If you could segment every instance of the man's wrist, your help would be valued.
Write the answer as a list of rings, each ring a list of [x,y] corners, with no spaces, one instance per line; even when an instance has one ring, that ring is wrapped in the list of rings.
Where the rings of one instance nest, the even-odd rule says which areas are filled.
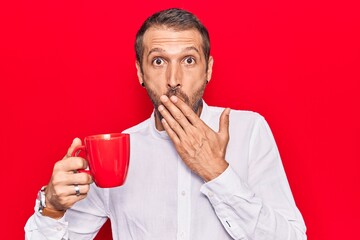
[[[228,167],[229,165],[227,161],[225,160],[224,160],[220,163],[222,164],[217,165],[217,169],[211,172],[212,173],[204,174],[202,177],[205,182],[208,182],[216,178],[222,174]]]
[[[38,194],[39,206],[38,210],[41,215],[56,219],[59,219],[63,217],[65,213],[65,210],[58,210],[50,208],[46,206],[46,199],[45,194],[46,186],[43,186],[39,192]]]
[[[44,216],[56,219],[59,219],[63,217],[65,213],[65,212],[63,209],[62,211],[56,210],[46,207],[42,210],[41,214]]]

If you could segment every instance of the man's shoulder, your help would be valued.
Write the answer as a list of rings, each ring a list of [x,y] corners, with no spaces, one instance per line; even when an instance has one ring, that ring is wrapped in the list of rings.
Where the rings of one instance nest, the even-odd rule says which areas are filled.
[[[230,114],[230,118],[240,119],[245,120],[256,121],[260,119],[263,119],[263,116],[257,112],[249,110],[243,110],[233,109],[231,108]],[[223,112],[225,108],[223,107],[212,106],[208,106],[208,107],[210,114],[219,115]]]
[[[136,125],[124,130],[123,133],[127,133],[129,134],[139,132],[146,129],[149,126],[151,119],[149,118],[145,120]]]

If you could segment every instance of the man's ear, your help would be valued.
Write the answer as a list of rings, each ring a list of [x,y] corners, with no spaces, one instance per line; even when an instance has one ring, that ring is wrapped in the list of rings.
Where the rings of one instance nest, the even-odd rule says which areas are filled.
[[[212,56],[210,56],[208,62],[206,77],[207,82],[209,82],[211,80],[212,74],[212,70],[214,61]]]
[[[140,85],[144,86],[142,85],[144,85],[143,75],[140,64],[137,60],[136,63],[137,75]]]

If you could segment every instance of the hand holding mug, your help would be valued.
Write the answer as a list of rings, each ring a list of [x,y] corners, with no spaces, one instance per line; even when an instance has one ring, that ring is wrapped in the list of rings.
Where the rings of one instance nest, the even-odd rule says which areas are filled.
[[[85,138],[85,143],[83,146],[80,139],[75,138],[66,156],[55,164],[51,179],[45,190],[47,208],[60,211],[65,211],[75,203],[85,198],[90,188],[90,184],[94,181],[97,186],[106,188],[111,187],[115,187],[123,185],[126,179],[130,155],[130,137],[128,134],[114,133],[112,134],[105,134],[89,136]],[[87,160],[76,156],[80,151],[85,151]],[[89,170],[84,170],[88,168],[89,166]]]
[[[93,182],[92,178],[89,174],[83,173],[76,173],[76,169],[80,169],[87,168],[88,164],[86,160],[82,158],[78,157],[70,157],[71,153],[78,147],[82,144],[80,139],[75,138],[72,143],[72,144],[68,150],[68,152],[64,158],[56,163],[54,167],[51,179],[45,190],[46,201],[46,208],[55,210],[60,211],[64,211],[71,207],[76,202],[85,198],[89,190],[90,186],[89,185]],[[79,189],[80,194],[76,194],[74,187],[76,185]]]

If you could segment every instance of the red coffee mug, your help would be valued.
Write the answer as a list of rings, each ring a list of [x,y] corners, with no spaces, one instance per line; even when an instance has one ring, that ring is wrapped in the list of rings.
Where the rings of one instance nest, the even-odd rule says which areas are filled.
[[[99,187],[106,188],[115,187],[123,185],[126,179],[129,164],[130,152],[130,134],[114,133],[109,134],[102,134],[85,137],[84,141],[84,145],[78,147],[74,149],[72,156],[77,156],[81,151],[85,151],[89,166],[89,170],[79,170],[79,172],[85,172],[91,175],[95,183]]]

